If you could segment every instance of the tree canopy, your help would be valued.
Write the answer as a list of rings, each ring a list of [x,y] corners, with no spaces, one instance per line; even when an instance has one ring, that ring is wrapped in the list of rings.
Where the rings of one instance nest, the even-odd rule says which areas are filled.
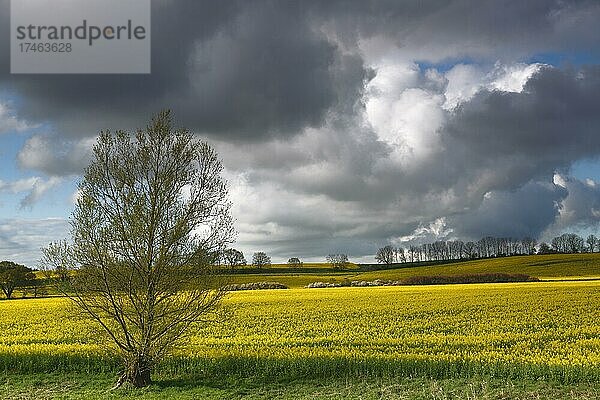
[[[0,261],[0,287],[7,299],[11,299],[14,291],[17,288],[25,285],[31,282],[35,279],[35,276],[32,269],[23,265],[15,263],[11,261]]]

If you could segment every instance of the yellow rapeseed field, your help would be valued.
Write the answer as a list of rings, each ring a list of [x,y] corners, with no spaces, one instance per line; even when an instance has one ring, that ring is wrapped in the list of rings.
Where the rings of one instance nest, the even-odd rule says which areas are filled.
[[[230,315],[226,322],[197,327],[188,343],[161,367],[175,371],[206,371],[219,368],[237,372],[260,373],[389,374],[398,373],[414,375],[459,376],[482,373],[500,376],[533,377],[550,377],[565,380],[597,379],[600,368],[600,281],[429,286],[273,290],[231,293],[223,304]],[[52,299],[0,301],[0,368],[26,370],[111,368],[111,360],[87,333],[90,324],[86,321],[70,317],[66,310],[67,299]]]

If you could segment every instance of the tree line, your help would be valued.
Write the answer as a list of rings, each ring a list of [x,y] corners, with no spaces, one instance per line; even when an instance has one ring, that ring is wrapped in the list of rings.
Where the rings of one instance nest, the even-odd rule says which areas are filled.
[[[0,289],[6,299],[13,299],[15,290],[20,290],[23,296],[31,295],[35,297],[48,295],[48,288],[68,283],[72,270],[59,263],[50,271],[43,271],[40,276],[36,276],[34,269],[11,261],[0,261]],[[244,253],[234,248],[228,248],[223,251],[209,258],[216,260],[213,264],[226,268],[233,272],[237,267],[248,266]],[[330,265],[332,269],[341,270],[346,269],[349,264],[348,256],[344,254],[331,254],[326,257],[326,263]],[[271,257],[264,252],[260,251],[253,253],[251,266],[257,269],[267,268],[271,266]],[[63,253],[68,246],[66,242],[53,243],[44,249],[45,257],[50,259],[58,257],[54,253]],[[297,257],[291,257],[286,264],[291,268],[301,268],[305,264]]]
[[[228,268],[232,271],[238,267],[247,266],[248,263],[242,251],[232,248],[228,248],[215,256],[215,265]],[[271,264],[271,257],[264,252],[261,251],[253,253],[251,266],[261,270],[264,267],[269,267]]]
[[[238,267],[247,266],[248,264],[243,252],[233,248],[228,248],[215,257],[215,264],[225,267],[233,271]],[[349,264],[349,257],[345,254],[329,254],[324,261],[334,269],[341,270],[347,268]],[[261,251],[253,253],[252,260],[250,265],[255,268],[260,269],[271,266],[271,257],[264,252]],[[288,267],[293,268],[301,268],[305,264],[297,257],[290,257],[287,262]]]
[[[414,262],[443,261],[497,257],[517,255],[549,254],[558,253],[591,253],[600,252],[600,239],[591,233],[586,239],[574,233],[566,233],[552,239],[549,244],[544,242],[539,243],[529,236],[519,240],[511,238],[499,238],[487,236],[477,241],[464,241],[460,240],[440,241],[409,246],[405,248],[388,245],[379,248],[375,257],[378,263],[387,264]],[[7,299],[11,299],[16,289],[22,290],[24,295],[30,294],[34,297],[46,294],[46,288],[50,280],[66,281],[65,271],[59,268],[54,270],[52,277],[46,276],[42,279],[36,276],[33,269],[10,261],[1,261],[0,266],[0,289]],[[243,252],[233,248],[228,248],[217,255],[215,264],[226,267],[232,271],[239,267],[248,265]],[[342,270],[348,267],[349,261],[347,254],[329,254],[325,261],[333,269]],[[253,253],[251,266],[257,269],[267,268],[271,266],[271,257],[264,252],[260,251]],[[298,257],[291,257],[287,263],[290,268],[301,268],[304,264]]]
[[[379,263],[386,264],[431,261],[443,261],[485,258],[519,255],[547,254],[556,253],[572,253],[595,252],[600,251],[600,241],[595,235],[591,234],[584,240],[581,236],[571,233],[566,233],[552,239],[550,244],[543,242],[539,243],[531,237],[526,237],[521,239],[486,236],[477,241],[470,241],[454,240],[446,241],[442,240],[418,245],[411,245],[405,248],[387,245],[378,249],[375,259]]]

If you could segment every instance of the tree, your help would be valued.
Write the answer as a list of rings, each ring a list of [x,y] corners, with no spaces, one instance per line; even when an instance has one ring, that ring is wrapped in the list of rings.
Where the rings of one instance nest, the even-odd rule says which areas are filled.
[[[186,129],[174,129],[171,114],[167,111],[156,115],[147,128],[133,135],[123,131],[101,133],[93,149],[93,157],[79,185],[80,195],[71,219],[72,239],[68,254],[45,252],[47,268],[58,267],[71,257],[68,263],[76,268],[65,292],[73,302],[101,327],[122,362],[123,371],[116,386],[129,382],[136,388],[151,384],[151,374],[156,364],[184,339],[191,324],[206,320],[224,294],[219,285],[218,269],[214,267],[215,254],[221,254],[234,235],[226,184],[221,176],[222,165],[215,151],[206,143],[197,139]]]
[[[40,279],[34,275],[34,279],[27,280],[26,284],[22,288],[23,298],[27,297],[28,295],[32,295],[35,299],[39,296],[43,296],[47,295],[48,280],[44,279]]]
[[[464,250],[464,242],[460,240],[455,240],[447,242],[448,248],[449,258],[452,259],[458,259],[462,258],[463,248]]]
[[[399,247],[395,249],[395,258],[396,262],[404,263],[406,262],[406,258],[405,249],[401,247]]]
[[[583,251],[584,247],[584,242],[583,238],[578,235],[570,233],[566,233],[552,239],[552,248],[556,251],[562,253],[578,253]]]
[[[410,245],[408,250],[409,258],[409,262],[421,261],[419,259],[419,257],[420,251],[418,246]]]
[[[303,264],[300,259],[296,257],[293,257],[288,260],[288,266],[294,268],[302,267],[303,265]]]
[[[541,254],[550,254],[557,251],[551,249],[551,248],[547,243],[543,242],[539,244],[538,252],[536,253]]]
[[[526,237],[522,239],[521,243],[522,247],[522,251],[526,254],[527,254],[531,255],[535,253],[536,241],[536,240],[530,237]]]
[[[586,241],[588,245],[589,252],[594,253],[596,248],[598,248],[599,243],[600,243],[598,238],[595,235],[591,234],[587,237]]]
[[[16,288],[23,287],[34,280],[35,276],[32,269],[22,265],[9,261],[2,261],[0,264],[0,287],[7,299],[11,299],[14,291]]]
[[[476,258],[476,246],[474,242],[470,241],[469,241],[465,243],[464,244],[462,251],[462,255],[463,257],[468,259],[472,259]]]
[[[567,252],[572,253],[580,253],[584,251],[584,239],[580,236],[576,234],[571,233],[567,234],[566,234],[565,238],[566,248]]]
[[[345,254],[331,254],[326,257],[326,262],[330,264],[331,265],[333,269],[338,269],[340,270],[345,269],[348,265],[348,256]]]
[[[40,261],[40,264],[45,273],[45,276],[48,281],[58,281],[57,283],[62,287],[61,291],[64,291],[65,287],[64,286],[69,282],[74,270],[76,269],[76,264],[72,252],[72,248],[65,239],[60,241],[50,243],[46,248],[42,249],[42,257]],[[53,269],[45,269],[46,265],[52,265]]]
[[[264,252],[255,252],[253,255],[252,263],[255,268],[262,269],[263,267],[267,267],[271,265],[271,258]]]
[[[385,247],[379,248],[375,257],[378,263],[382,263],[388,265],[392,264],[395,261],[396,257],[396,249],[394,249],[394,247],[390,245],[386,245]]]
[[[222,256],[223,262],[224,260],[225,265],[229,266],[232,271],[234,270],[236,266],[242,266],[248,264],[242,252],[238,250],[232,248],[228,248],[223,252]]]

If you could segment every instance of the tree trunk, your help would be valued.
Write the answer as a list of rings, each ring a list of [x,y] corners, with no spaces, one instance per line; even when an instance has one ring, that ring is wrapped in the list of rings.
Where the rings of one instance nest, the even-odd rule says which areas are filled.
[[[126,368],[124,373],[122,374],[114,388],[118,388],[127,382],[136,388],[140,388],[148,386],[152,383],[151,376],[151,368],[149,364],[144,358],[139,358],[134,361],[128,364]]]

